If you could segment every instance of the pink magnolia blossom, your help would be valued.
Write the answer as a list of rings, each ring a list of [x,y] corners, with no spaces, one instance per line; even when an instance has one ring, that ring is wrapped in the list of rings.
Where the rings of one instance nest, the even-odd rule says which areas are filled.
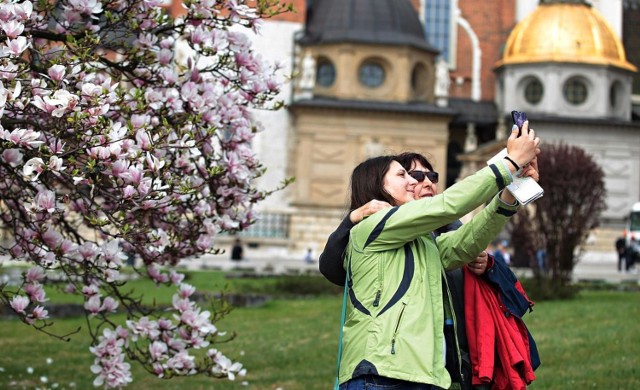
[[[34,203],[35,209],[39,211],[45,211],[49,213],[53,213],[56,209],[56,205],[55,192],[48,190],[41,190],[36,196]]]
[[[17,20],[11,20],[6,22],[2,21],[0,23],[2,29],[9,38],[14,39],[20,35],[21,35],[24,30],[24,24]]]
[[[102,311],[101,308],[101,301],[100,296],[96,295],[92,295],[86,302],[85,300],[84,306],[85,310],[94,315]]]
[[[34,266],[27,271],[25,275],[25,281],[28,283],[36,282],[40,282],[45,278],[45,274],[44,270],[40,267],[38,266]]]
[[[54,65],[48,69],[48,74],[51,79],[56,81],[60,81],[64,78],[66,70],[64,66],[62,65]]]
[[[37,132],[30,129],[16,129],[9,133],[5,133],[4,138],[20,146],[26,146],[30,148],[34,148],[44,144],[44,141],[39,140],[41,133]]]
[[[33,180],[37,180],[38,176],[43,172],[44,162],[41,158],[35,157],[29,160],[23,167],[22,172],[24,176]],[[35,172],[35,175],[32,179],[31,177]]]
[[[167,368],[181,374],[190,374],[195,367],[195,362],[194,364],[195,357],[190,355],[185,351],[180,351],[168,360],[166,363]]]
[[[15,312],[24,314],[26,309],[30,302],[29,298],[25,296],[15,295],[10,301],[10,305]]]
[[[149,347],[150,355],[153,361],[165,360],[163,359],[166,358],[166,354],[168,350],[168,349],[167,345],[163,342],[159,341],[155,341],[149,345]]]
[[[18,36],[17,38],[13,39],[7,39],[6,46],[0,44],[0,56],[8,56],[19,57],[30,45],[26,37],[22,36]]]
[[[29,295],[31,302],[43,302],[47,301],[45,292],[42,285],[39,283],[34,282],[32,283],[28,283],[23,287],[25,292]]]
[[[131,369],[130,364],[125,361],[125,355],[123,349],[125,346],[125,339],[119,336],[119,326],[115,332],[108,328],[104,329],[103,334],[98,338],[99,342],[96,346],[90,348],[91,352],[96,356],[94,363],[91,367],[91,371],[97,375],[93,383],[94,387],[103,386],[107,388],[121,388],[132,382]]]
[[[31,1],[25,1],[20,4],[14,4],[13,10],[13,14],[19,21],[24,22],[30,18],[33,10],[33,5]]]
[[[215,364],[212,368],[212,373],[216,375],[223,375],[227,376],[231,380],[235,380],[236,375],[241,376],[246,376],[246,371],[239,362],[233,362],[217,350],[213,349],[207,352]]]
[[[20,165],[23,159],[23,153],[18,149],[7,149],[3,151],[1,156],[3,161],[14,167],[16,167]]]
[[[158,325],[157,321],[151,321],[148,317],[144,316],[137,321],[127,320],[127,327],[132,331],[134,342],[139,337],[143,337],[147,338],[151,340],[155,340],[159,337],[160,333],[158,330]]]
[[[99,311],[104,312],[104,311],[108,312],[115,312],[119,304],[114,298],[110,297],[106,297],[103,301]]]
[[[97,14],[102,12],[102,3],[97,0],[69,0],[69,5],[79,12],[85,14]]]
[[[32,318],[36,320],[41,320],[49,318],[49,316],[48,311],[41,306],[36,306],[33,310],[31,314]]]

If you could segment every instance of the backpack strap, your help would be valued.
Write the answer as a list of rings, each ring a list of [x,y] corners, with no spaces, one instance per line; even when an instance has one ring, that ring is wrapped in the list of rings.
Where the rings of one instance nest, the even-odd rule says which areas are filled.
[[[337,360],[337,367],[336,380],[334,386],[334,390],[339,390],[339,375],[341,359],[342,351],[343,333],[343,329],[346,317],[346,312],[348,289],[348,273],[345,279],[345,286],[343,296],[343,301],[342,306],[340,327],[339,338],[339,342]]]

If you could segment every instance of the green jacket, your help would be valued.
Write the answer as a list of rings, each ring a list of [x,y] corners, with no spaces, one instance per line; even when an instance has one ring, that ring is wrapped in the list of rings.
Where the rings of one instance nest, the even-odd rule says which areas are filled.
[[[351,229],[345,262],[348,274],[349,302],[343,332],[343,351],[338,381],[342,383],[361,375],[372,374],[415,382],[432,384],[445,389],[451,385],[450,376],[445,369],[443,328],[444,322],[442,279],[444,270],[456,268],[473,260],[503,228],[517,206],[510,206],[499,200],[496,193],[513,180],[505,165],[499,163],[485,168],[434,197],[417,200],[373,214]],[[491,203],[469,222],[457,230],[433,238],[432,231],[463,216],[492,199]]]

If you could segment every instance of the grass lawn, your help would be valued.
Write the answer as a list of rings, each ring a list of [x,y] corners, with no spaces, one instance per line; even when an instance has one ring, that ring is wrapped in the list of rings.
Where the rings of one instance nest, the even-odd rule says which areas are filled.
[[[219,329],[238,332],[236,340],[218,347],[228,356],[241,361],[248,370],[248,377],[234,382],[204,378],[180,378],[167,381],[154,378],[134,366],[134,389],[263,389],[267,390],[330,389],[334,380],[341,296],[324,296],[311,299],[273,299],[261,308],[238,308],[217,325]],[[640,292],[593,291],[582,293],[573,301],[539,302],[525,320],[538,344],[543,365],[536,371],[537,379],[529,388],[536,390],[549,389],[640,389]],[[0,388],[53,388],[55,382],[58,388],[90,389],[94,377],[89,370],[93,358],[88,349],[88,337],[78,333],[67,343],[45,336],[16,321],[0,320]],[[249,288],[240,282],[226,280],[215,273],[203,273],[192,276],[191,283],[209,288],[226,285],[231,292]],[[56,331],[63,333],[84,325],[82,318],[56,320]],[[172,292],[161,292],[169,298]],[[26,372],[28,367],[33,368],[33,373]],[[44,375],[48,383],[40,382]]]

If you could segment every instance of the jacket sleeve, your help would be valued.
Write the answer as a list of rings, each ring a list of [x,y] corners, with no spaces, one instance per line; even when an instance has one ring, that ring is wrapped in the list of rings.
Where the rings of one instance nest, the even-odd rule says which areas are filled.
[[[505,165],[500,162],[484,168],[452,186],[439,195],[410,202],[398,207],[382,210],[366,218],[352,229],[351,234],[352,244],[355,250],[382,251],[402,246],[405,242],[410,242],[460,218],[491,199],[500,190],[512,182],[512,176]]]
[[[344,253],[349,241],[349,232],[354,225],[351,221],[348,214],[335,231],[329,237],[322,253],[319,258],[319,266],[320,272],[324,275],[326,279],[335,284],[340,286],[344,286],[346,275],[343,263]]]
[[[487,207],[465,224],[458,229],[438,236],[436,240],[440,254],[440,258],[446,270],[459,267],[475,259],[501,231],[507,223],[509,219],[517,211],[517,205],[508,205],[502,202],[497,195]]]

